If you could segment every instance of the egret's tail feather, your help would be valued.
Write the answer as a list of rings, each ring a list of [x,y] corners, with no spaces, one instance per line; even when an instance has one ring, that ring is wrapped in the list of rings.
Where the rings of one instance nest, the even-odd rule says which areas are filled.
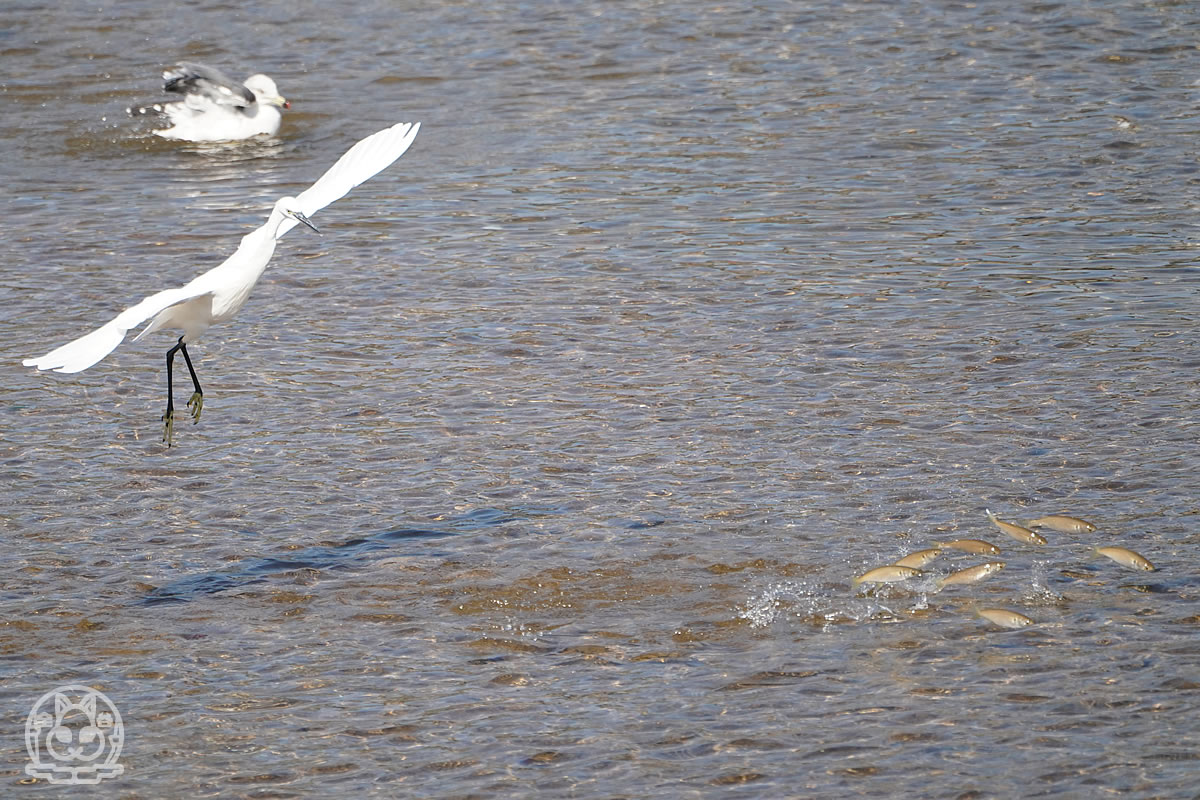
[[[48,369],[66,373],[76,373],[87,369],[101,360],[115,349],[123,340],[127,331],[116,324],[115,320],[88,334],[58,348],[39,358],[25,359],[22,364],[44,370]]]

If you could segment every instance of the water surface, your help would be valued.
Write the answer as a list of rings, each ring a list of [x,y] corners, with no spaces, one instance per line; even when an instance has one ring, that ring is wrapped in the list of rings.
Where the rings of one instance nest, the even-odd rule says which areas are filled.
[[[4,241],[2,342],[0,634],[4,796],[59,795],[25,780],[22,722],[38,696],[61,684],[102,689],[123,713],[125,774],[88,791],[107,797],[514,796],[981,797],[1192,796],[1197,768],[1197,368],[1197,15],[1179,4],[528,3],[268,5],[254,13],[229,4],[11,7],[0,16]],[[220,263],[281,195],[304,189],[356,139],[398,121],[420,121],[422,134],[399,163],[318,215],[322,238],[297,229],[283,241],[248,306],[191,348],[207,393],[203,420],[161,446],[164,334],[126,345],[82,375],[37,374],[18,363],[99,325],[126,305]],[[160,142],[123,115],[125,106],[160,99],[158,71],[180,58],[273,76],[293,105],[276,140],[212,148]],[[936,590],[933,578],[982,559],[944,558],[915,583],[859,592],[850,579],[904,553],[960,536],[1001,544],[1007,568],[979,584]],[[1012,521],[1067,511],[1097,523],[1092,535],[1052,534],[1046,548],[1017,545],[987,523],[985,507]],[[1098,544],[1130,546],[1160,568],[1135,574],[1089,552]],[[1004,631],[971,614],[979,603],[1021,610],[1036,626]]]

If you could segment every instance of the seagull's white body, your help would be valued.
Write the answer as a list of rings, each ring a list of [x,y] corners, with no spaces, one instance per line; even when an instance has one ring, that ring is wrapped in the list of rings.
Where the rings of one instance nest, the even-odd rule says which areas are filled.
[[[282,109],[288,107],[288,103],[279,93],[275,82],[264,74],[254,74],[240,84],[214,68],[182,61],[179,66],[163,73],[166,91],[183,94],[184,100],[129,110],[131,114],[158,112],[171,126],[153,132],[162,138],[195,142],[232,141],[278,133],[282,118]]]
[[[242,140],[261,135],[274,136],[281,126],[283,105],[286,101],[277,94],[274,83],[270,82],[272,97],[262,99],[248,109],[217,105],[200,98],[164,104],[161,109],[172,127],[152,131],[161,138],[194,142],[210,142]],[[265,76],[255,76],[269,81]]]
[[[242,308],[273,255],[278,239],[301,222],[313,227],[308,217],[338,199],[394,162],[410,147],[419,129],[419,123],[400,123],[365,138],[352,147],[311,187],[295,197],[285,197],[277,200],[265,224],[243,237],[236,251],[220,265],[202,274],[180,288],[161,291],[124,310],[104,326],[41,357],[23,360],[25,365],[67,373],[81,372],[100,361],[122,342],[128,331],[147,320],[152,320],[135,340],[153,331],[165,328],[181,330],[180,344],[192,341],[213,324],[229,320]]]

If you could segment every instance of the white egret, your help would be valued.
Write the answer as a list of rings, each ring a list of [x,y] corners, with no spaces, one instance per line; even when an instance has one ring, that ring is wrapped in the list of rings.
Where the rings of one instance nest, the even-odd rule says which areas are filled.
[[[243,237],[236,251],[224,262],[181,287],[150,295],[95,331],[58,348],[41,357],[23,360],[24,365],[67,373],[80,372],[96,364],[120,344],[129,330],[149,319],[150,323],[135,337],[134,342],[156,329],[171,328],[183,331],[176,344],[167,351],[167,379],[168,397],[163,440],[171,446],[174,417],[172,386],[173,359],[176,352],[182,352],[194,385],[194,392],[187,404],[194,423],[199,421],[204,395],[187,350],[187,343],[193,341],[212,324],[227,321],[239,311],[270,261],[278,239],[301,222],[319,233],[309,217],[392,164],[410,147],[419,129],[419,123],[401,123],[368,136],[353,146],[314,184],[296,197],[284,197],[276,201],[266,223]]]
[[[278,92],[275,82],[264,74],[254,74],[240,84],[217,69],[190,62],[180,62],[176,67],[163,73],[165,91],[185,95],[181,101],[127,109],[131,115],[159,114],[171,126],[154,132],[163,138],[197,142],[228,141],[245,139],[262,134],[273,135],[279,130],[282,116],[281,110],[291,106]]]

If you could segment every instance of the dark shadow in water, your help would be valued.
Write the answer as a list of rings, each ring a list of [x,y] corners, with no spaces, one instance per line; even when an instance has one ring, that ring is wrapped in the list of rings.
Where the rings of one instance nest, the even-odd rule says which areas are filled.
[[[215,593],[264,581],[276,574],[304,569],[321,570],[344,569],[361,566],[384,555],[394,555],[399,543],[443,538],[482,530],[518,521],[555,515],[562,512],[558,509],[539,507],[520,507],[513,509],[479,509],[426,528],[404,528],[386,531],[332,545],[315,546],[291,553],[286,558],[268,557],[248,559],[239,563],[235,569],[209,572],[183,578],[152,590],[138,601],[138,605],[187,602],[201,595]],[[419,555],[428,556],[446,555],[422,548]]]

